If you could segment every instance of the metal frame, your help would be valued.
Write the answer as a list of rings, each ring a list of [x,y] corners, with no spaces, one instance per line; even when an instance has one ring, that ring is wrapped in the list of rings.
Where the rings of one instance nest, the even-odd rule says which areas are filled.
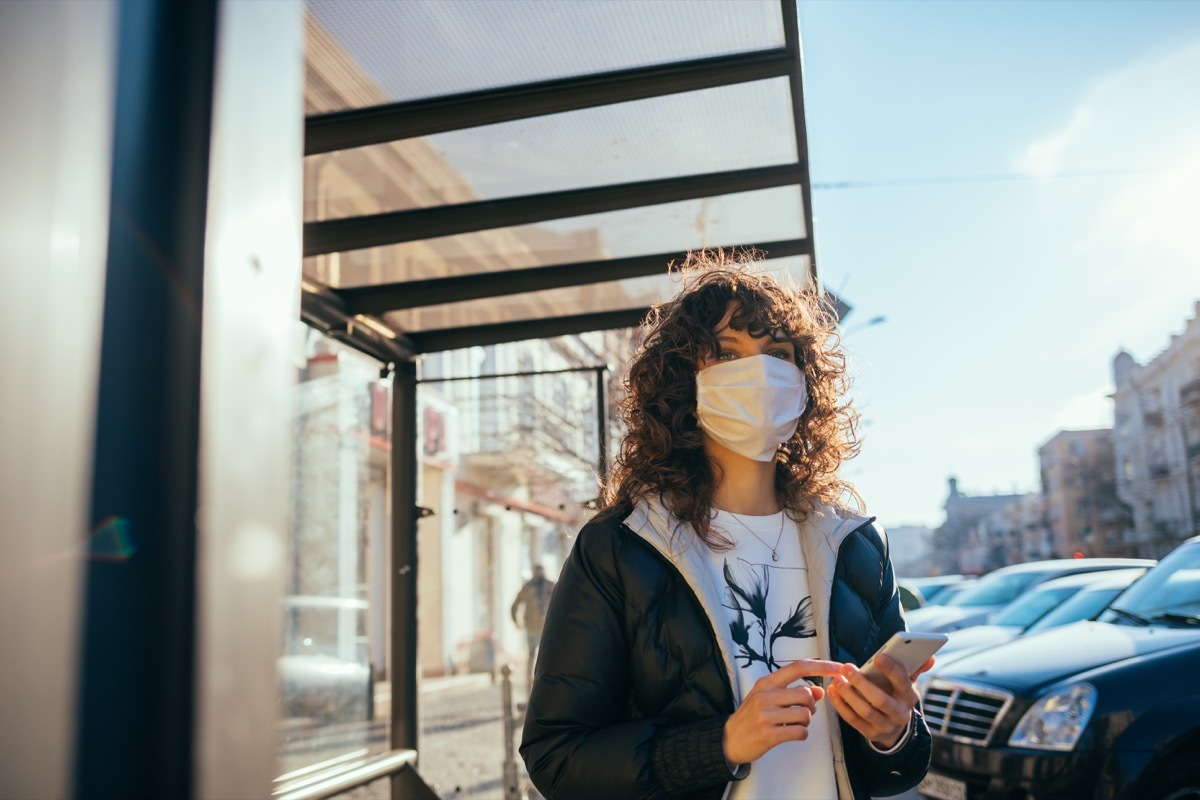
[[[301,320],[323,332],[386,364],[415,358],[420,352],[406,335],[397,332],[394,338],[385,337],[367,325],[356,325],[354,318],[357,312],[351,312],[337,290],[318,288],[304,288],[301,297]]]
[[[417,754],[414,749],[395,750],[369,759],[364,759],[345,767],[285,783],[272,793],[274,800],[325,800],[382,778],[392,777],[414,766]]]
[[[418,749],[418,680],[419,664],[416,656],[418,643],[418,599],[417,472],[418,468],[417,453],[418,442],[417,365],[412,359],[395,362],[392,387],[391,508],[390,606],[391,616],[391,747],[395,750]],[[393,798],[397,797],[394,783]]]
[[[605,380],[605,373],[612,369],[608,364],[591,367],[584,367],[500,373],[476,376],[464,376],[418,379],[416,384],[491,380],[504,378],[527,377],[588,372],[594,373],[595,384],[595,400],[597,416],[598,446],[597,461],[598,475],[602,481],[607,474],[608,451],[607,438],[607,396]]]
[[[812,248],[811,258],[809,264],[809,277],[814,287],[819,289],[819,282],[813,221],[811,176],[809,172],[807,127],[804,109],[802,44],[800,39],[797,0],[781,0],[781,8],[785,37],[785,47],[791,55],[792,71],[789,77],[794,125],[799,163],[802,173],[798,180],[801,189],[804,218],[804,229]]]
[[[666,253],[462,275],[431,279],[346,288],[332,291],[342,303],[343,314],[377,314],[393,311],[591,284],[666,273],[669,265],[683,262],[688,254],[686,250]],[[759,243],[747,246],[776,258],[812,254],[811,239],[794,239]]]
[[[638,326],[649,311],[648,307],[631,309],[480,325],[471,327],[430,330],[410,334],[409,338],[420,352],[427,353],[470,347],[577,334],[590,331],[606,330]]]
[[[591,214],[798,184],[807,179],[807,167],[802,163],[796,163],[543,193],[305,223],[304,229],[304,257],[321,255]]]
[[[90,519],[123,518],[130,527],[136,551],[124,559],[87,562],[74,792],[79,797],[170,797],[185,800],[195,795],[197,528],[201,351],[207,192],[219,0],[155,1],[120,5],[110,233],[107,259]]]
[[[283,622],[280,593],[284,590],[292,506],[294,429],[291,424],[296,408],[296,305],[301,279],[300,247],[303,206],[302,136],[295,121],[303,115],[304,64],[295,56],[304,41],[303,6],[299,0],[253,3],[219,0],[211,156],[208,168],[208,212],[206,220],[198,502],[192,523],[198,533],[196,554],[195,719],[192,729],[193,794],[198,798],[267,797],[273,782],[281,734],[279,697],[262,689],[279,685]]]
[[[797,184],[802,194],[804,238],[756,245],[774,257],[808,255],[811,283],[818,285],[802,81],[803,73],[796,0],[779,0],[786,43],[783,48],[513,86],[314,116],[306,121],[305,154],[310,155],[442,132],[731,84],[788,76],[798,157],[794,164],[594,187],[307,223],[304,227],[304,256],[376,247],[590,214]],[[391,560],[392,748],[417,748],[417,519],[416,488],[417,384],[415,358],[423,353],[639,325],[649,309],[642,308],[435,330],[397,332],[394,339],[353,321],[358,316],[658,274],[686,253],[669,253],[360,287],[305,290],[302,302],[302,318],[394,368],[393,405]],[[392,797],[405,795],[400,776],[420,777],[407,768],[393,780]],[[607,443],[602,441],[601,472],[606,468]]]
[[[786,47],[524,84],[316,115],[306,121],[305,156],[497,123],[789,75],[792,69],[792,52]]]

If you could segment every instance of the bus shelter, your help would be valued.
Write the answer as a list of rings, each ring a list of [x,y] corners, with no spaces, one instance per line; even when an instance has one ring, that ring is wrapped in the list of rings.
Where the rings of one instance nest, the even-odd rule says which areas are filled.
[[[24,262],[45,264],[6,285],[5,349],[26,348],[52,302],[61,323],[37,341],[56,343],[55,359],[16,359],[15,385],[34,386],[67,373],[52,428],[35,399],[5,397],[5,468],[19,450],[33,466],[3,488],[37,538],[4,541],[4,561],[13,566],[5,585],[30,597],[37,615],[3,610],[23,657],[5,660],[2,685],[38,687],[13,699],[11,719],[37,719],[17,735],[6,720],[5,778],[19,795],[321,798],[387,776],[394,796],[434,796],[420,776],[418,631],[421,623],[420,475],[445,422],[417,399],[421,385],[573,371],[594,372],[597,409],[612,378],[602,346],[584,340],[558,370],[453,356],[511,343],[630,329],[673,287],[670,266],[701,247],[754,247],[797,282],[816,282],[800,41],[795,0],[595,0],[413,0],[397,3],[124,0],[111,2],[20,3],[6,9],[0,51],[6,88],[21,76],[22,116],[4,135],[3,163],[30,187],[7,217]],[[308,446],[295,427],[297,367],[316,383],[331,351],[304,350],[314,335],[367,358],[387,397],[365,396],[386,492],[380,508],[379,594],[370,599],[286,590],[298,545],[289,534],[315,486],[290,480],[293,456]],[[386,730],[386,748],[295,771],[304,779],[278,784],[280,617],[326,614],[355,629],[364,607],[385,605],[387,714],[366,710]],[[609,444],[601,412],[591,441],[602,473]],[[360,401],[346,396],[329,407],[345,411]],[[532,509],[552,519],[555,506]]]

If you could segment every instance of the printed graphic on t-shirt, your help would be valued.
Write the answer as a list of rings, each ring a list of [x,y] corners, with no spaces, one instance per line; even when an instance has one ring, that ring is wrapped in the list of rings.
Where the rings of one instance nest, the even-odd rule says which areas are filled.
[[[811,594],[781,606],[776,600],[768,602],[773,577],[778,591],[807,588],[807,569],[784,568],[764,563],[754,563],[738,557],[733,563],[725,558],[723,571],[726,584],[724,606],[732,612],[730,626],[733,640],[739,646],[736,658],[745,670],[761,662],[772,672],[804,655],[798,653],[792,657],[789,652],[801,640],[815,637]],[[772,615],[771,607],[788,609],[781,614]]]

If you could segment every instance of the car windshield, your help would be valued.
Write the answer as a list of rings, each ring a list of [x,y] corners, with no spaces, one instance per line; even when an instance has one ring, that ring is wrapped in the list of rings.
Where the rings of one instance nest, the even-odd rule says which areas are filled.
[[[1029,585],[1037,579],[1043,577],[1047,573],[1033,572],[1015,572],[1003,573],[997,572],[983,577],[953,599],[950,605],[962,607],[1004,605],[1011,602]]]
[[[1080,586],[1058,586],[1056,587],[1039,587],[1020,597],[1000,611],[990,620],[990,624],[1023,628],[1036,621],[1064,600],[1079,592]]]
[[[938,594],[936,603],[931,602],[927,605],[953,605],[956,598],[964,591],[973,584],[968,583],[954,585],[947,588]]]
[[[1091,589],[1079,592],[1039,619],[1026,629],[1027,634],[1044,630],[1078,621],[1092,619],[1098,614],[1121,592],[1121,588],[1110,588],[1106,589]]]
[[[1177,548],[1114,601],[1110,609],[1100,618],[1105,621],[1129,623],[1147,622],[1169,624],[1200,624],[1200,541]]]
[[[943,581],[936,579],[925,580],[915,579],[911,583],[919,590],[922,596],[927,603],[931,602],[946,590],[948,587],[953,585],[954,581]]]

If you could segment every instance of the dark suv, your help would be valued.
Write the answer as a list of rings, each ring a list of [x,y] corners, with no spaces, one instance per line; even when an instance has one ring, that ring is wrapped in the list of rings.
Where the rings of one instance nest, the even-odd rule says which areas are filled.
[[[1181,545],[1114,600],[1098,620],[1081,622],[1022,638],[951,663],[924,687],[924,710],[934,738],[931,770],[918,789],[921,796],[943,800],[1200,800],[1200,536]]]

